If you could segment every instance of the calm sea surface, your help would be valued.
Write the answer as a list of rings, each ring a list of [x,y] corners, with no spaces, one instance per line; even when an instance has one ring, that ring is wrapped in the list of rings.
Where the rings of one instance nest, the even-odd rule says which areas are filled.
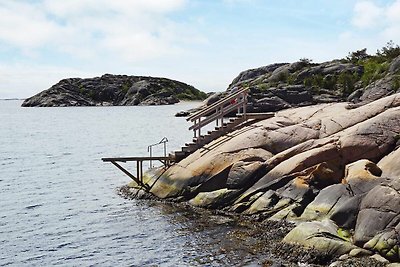
[[[169,139],[168,150],[174,150],[191,139],[192,133],[187,130],[186,119],[174,117],[175,112],[197,106],[199,103],[184,103],[172,106],[142,107],[20,108],[21,101],[0,101],[0,266],[189,266],[206,265],[210,266],[247,264],[256,261],[255,256],[237,248],[237,242],[229,237],[234,228],[228,219],[205,213],[194,213],[189,210],[161,203],[142,200],[126,200],[118,195],[117,188],[128,183],[130,179],[112,165],[101,161],[101,157],[126,156],[147,156],[147,146],[160,140],[165,136]],[[163,155],[161,147],[152,154]]]

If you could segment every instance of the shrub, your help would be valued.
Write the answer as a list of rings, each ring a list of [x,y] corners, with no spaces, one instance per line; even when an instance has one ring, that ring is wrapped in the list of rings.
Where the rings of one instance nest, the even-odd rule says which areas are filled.
[[[391,60],[395,58],[400,55],[400,49],[399,45],[395,45],[393,41],[391,39],[380,51],[378,48],[377,52],[377,56],[380,57],[384,58],[386,60]]]
[[[322,88],[323,88],[327,89],[332,90],[336,88],[336,76],[332,75],[327,75],[323,78],[322,83]]]
[[[311,64],[313,60],[308,58],[300,58],[299,61],[300,62],[302,63],[306,66]]]
[[[356,63],[362,60],[364,60],[370,57],[372,57],[366,53],[367,49],[368,48],[364,48],[364,49],[359,50],[349,53],[350,54],[346,57],[346,61],[347,60],[351,62]]]
[[[294,85],[296,80],[296,79],[295,75],[290,74],[287,79],[287,83],[290,85]]]
[[[269,87],[266,83],[262,83],[257,86],[260,91],[266,91]]]
[[[389,64],[385,62],[381,63],[379,59],[375,58],[371,58],[363,62],[364,72],[361,78],[362,81],[364,86],[366,86],[372,82],[382,78],[387,71],[389,67]]]
[[[313,74],[313,75],[306,77],[303,82],[306,87],[323,87],[324,77],[322,75],[318,74]]]
[[[341,87],[342,95],[348,96],[349,95],[355,90],[355,86],[356,82],[361,78],[356,74],[358,73],[352,73],[344,72],[340,74],[337,80],[338,83]]]
[[[395,76],[392,82],[392,90],[397,91],[400,89],[400,75],[396,75],[398,76]]]
[[[133,84],[129,81],[125,81],[121,88],[121,89],[124,94],[126,94],[132,85]]]

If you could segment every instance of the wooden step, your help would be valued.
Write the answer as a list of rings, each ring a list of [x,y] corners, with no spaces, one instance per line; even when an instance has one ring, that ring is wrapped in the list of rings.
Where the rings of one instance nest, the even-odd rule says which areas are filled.
[[[204,135],[202,135],[198,137],[194,137],[192,141],[195,143],[199,143],[198,142],[204,139]]]
[[[188,146],[184,146],[180,149],[183,151],[191,153],[198,149],[199,147],[199,145],[197,144],[193,144]]]
[[[187,147],[194,145],[196,145],[196,143],[192,142],[190,143],[185,143],[185,146],[189,146]]]

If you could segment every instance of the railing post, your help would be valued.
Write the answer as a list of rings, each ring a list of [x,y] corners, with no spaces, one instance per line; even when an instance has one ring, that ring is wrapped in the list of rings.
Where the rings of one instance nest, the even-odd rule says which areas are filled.
[[[149,155],[150,153],[150,159],[152,156],[152,146],[148,147],[150,148]],[[152,162],[152,160],[150,160],[149,166],[150,164],[150,169],[153,167]]]
[[[244,92],[243,95],[244,99],[243,100],[243,109],[244,119],[246,119],[247,107],[247,92]]]
[[[137,177],[140,183],[141,181],[142,183],[140,176],[140,166],[139,161],[136,161],[137,167],[136,165],[137,171]]]

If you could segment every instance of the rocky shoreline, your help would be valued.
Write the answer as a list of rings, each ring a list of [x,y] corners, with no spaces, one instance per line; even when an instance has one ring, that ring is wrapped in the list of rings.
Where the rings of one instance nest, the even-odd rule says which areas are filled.
[[[368,73],[369,63],[383,59],[370,57],[354,62],[312,65],[309,61],[289,64],[277,64],[241,73],[231,85],[231,89],[246,86],[253,92],[250,107],[257,111],[270,111],[271,105],[254,105],[272,98],[286,105],[275,105],[275,117],[246,125],[213,141],[165,171],[153,169],[146,174],[145,183],[151,186],[150,194],[157,198],[185,203],[192,206],[247,216],[270,226],[259,226],[259,232],[271,231],[270,225],[289,222],[295,225],[278,243],[282,246],[299,246],[317,251],[325,257],[325,262],[316,264],[331,264],[335,266],[346,266],[343,262],[354,262],[355,266],[382,266],[388,262],[400,262],[400,96],[398,80],[400,76],[400,55],[375,65],[376,72],[373,79]],[[317,88],[318,80],[309,88],[304,81],[293,85],[287,84],[298,76],[305,77],[303,66],[308,63],[307,72],[328,69],[338,71],[336,79],[326,70],[321,85],[329,78],[335,81],[331,89]],[[324,100],[316,93],[306,96],[302,88],[308,91],[328,92],[340,98],[333,101]],[[343,82],[348,68],[352,69],[356,78],[349,84]],[[140,196],[146,196],[136,184],[130,184],[131,189]],[[262,94],[270,96],[255,100],[255,90],[261,90]],[[281,83],[275,84],[273,77],[281,77]],[[262,85],[270,82],[266,89],[262,89]],[[296,100],[296,95],[303,101]]]
[[[133,187],[127,185],[119,188],[117,193],[122,197],[130,200],[137,199],[145,199],[151,205],[162,203],[167,205],[176,211],[173,213],[179,213],[184,212],[190,214],[192,223],[203,231],[217,226],[228,229],[228,235],[222,233],[214,238],[220,239],[218,251],[214,258],[219,258],[230,259],[219,263],[223,265],[239,265],[235,261],[234,257],[240,257],[244,258],[248,255],[258,255],[259,262],[252,262],[255,264],[260,264],[264,266],[297,267],[302,264],[306,266],[325,266],[330,265],[338,267],[345,267],[349,266],[360,267],[366,266],[377,267],[382,267],[388,265],[370,257],[343,257],[339,260],[338,256],[311,248],[307,248],[294,244],[285,243],[280,241],[297,225],[284,221],[271,221],[267,220],[261,221],[255,216],[244,216],[240,214],[226,211],[200,208],[190,205],[185,202],[178,202],[174,199],[160,199],[151,194],[146,194],[145,192],[137,190]],[[211,260],[203,259],[203,264],[216,264],[216,260]]]

